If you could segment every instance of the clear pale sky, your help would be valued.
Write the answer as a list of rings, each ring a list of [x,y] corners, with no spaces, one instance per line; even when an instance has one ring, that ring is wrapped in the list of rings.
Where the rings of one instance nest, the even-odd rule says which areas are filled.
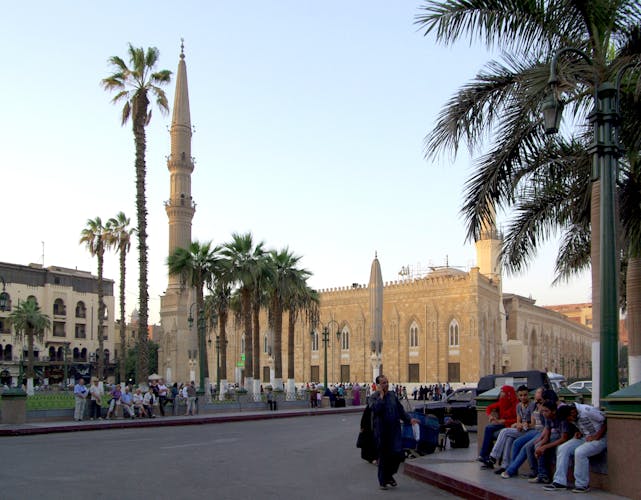
[[[113,72],[106,60],[115,54],[125,58],[128,41],[138,47],[156,46],[160,52],[159,69],[177,70],[181,41],[184,37],[193,127],[192,153],[196,160],[191,192],[197,204],[192,233],[194,239],[224,243],[232,233],[250,231],[272,248],[290,247],[314,275],[309,284],[318,289],[367,283],[373,254],[377,251],[385,281],[395,281],[402,266],[427,267],[448,264],[468,269],[475,264],[474,246],[466,240],[461,214],[463,186],[473,162],[465,153],[428,162],[423,158],[423,140],[445,101],[492,57],[482,46],[445,48],[419,33],[413,23],[421,2],[405,0],[326,0],[322,2],[295,0],[212,1],[206,2],[137,1],[133,2],[15,2],[4,4],[0,41],[4,69],[0,85],[3,107],[0,121],[2,221],[0,260],[24,265],[35,262],[96,272],[96,263],[78,241],[87,219],[99,216],[105,220],[122,210],[135,222],[134,146],[131,125],[120,127],[120,112],[99,82]],[[147,194],[150,272],[150,322],[159,322],[159,298],[166,288],[167,219],[162,202],[170,197],[166,156],[170,153],[169,119],[155,108],[147,133]],[[540,305],[591,301],[588,273],[563,286],[551,287],[558,236],[554,236],[525,274],[505,278],[504,291],[534,297]],[[134,245],[128,258],[127,311],[137,306],[137,251]],[[118,282],[117,255],[106,255],[105,276]],[[173,104],[174,80],[165,91]]]

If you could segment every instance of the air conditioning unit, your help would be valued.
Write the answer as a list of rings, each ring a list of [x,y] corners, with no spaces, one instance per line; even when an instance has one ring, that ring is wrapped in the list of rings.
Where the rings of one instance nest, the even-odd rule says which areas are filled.
[[[89,359],[91,362],[95,362],[96,360],[96,353],[90,353],[89,355]]]

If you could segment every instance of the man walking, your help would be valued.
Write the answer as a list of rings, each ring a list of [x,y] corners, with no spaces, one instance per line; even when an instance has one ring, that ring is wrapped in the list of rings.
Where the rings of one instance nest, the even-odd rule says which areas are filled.
[[[380,374],[376,379],[376,390],[370,395],[369,404],[374,417],[373,424],[374,436],[378,452],[378,479],[380,488],[386,490],[389,485],[396,488],[397,484],[393,477],[404,458],[402,447],[402,437],[400,421],[410,424],[420,423],[417,419],[410,418],[403,408],[394,392],[390,392],[388,378]]]
[[[88,394],[88,390],[85,386],[85,380],[81,377],[78,381],[74,387],[75,406],[74,415],[74,421],[82,421],[84,415],[86,404],[86,399]]]

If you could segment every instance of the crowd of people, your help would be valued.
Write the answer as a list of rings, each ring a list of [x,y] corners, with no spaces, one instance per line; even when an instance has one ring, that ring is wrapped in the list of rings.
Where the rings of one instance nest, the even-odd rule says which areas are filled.
[[[573,473],[575,481],[572,491],[576,493],[589,492],[589,458],[606,450],[606,422],[604,414],[596,408],[583,404],[561,402],[554,390],[541,388],[536,390],[534,400],[530,401],[528,387],[521,386],[516,390],[510,385],[501,386],[499,400],[487,407],[488,423],[484,431],[479,460],[482,464],[481,469],[492,470],[505,479],[517,477],[520,466],[528,460],[531,471],[526,476],[531,483],[541,483],[546,491],[567,490],[570,459],[574,459]]]
[[[175,415],[177,408],[184,406],[185,410],[184,415],[192,415],[196,414],[197,394],[194,381],[188,384],[181,384],[175,383],[168,387],[162,379],[149,381],[148,387],[139,387],[135,388],[130,384],[114,384],[110,386],[102,386],[97,379],[93,378],[88,388],[83,378],[79,378],[74,387],[74,397],[75,401],[74,416],[75,421],[83,421],[88,406],[88,416],[89,420],[116,418],[119,414],[124,418],[156,418],[156,407],[160,416],[165,416],[166,406],[171,403]]]

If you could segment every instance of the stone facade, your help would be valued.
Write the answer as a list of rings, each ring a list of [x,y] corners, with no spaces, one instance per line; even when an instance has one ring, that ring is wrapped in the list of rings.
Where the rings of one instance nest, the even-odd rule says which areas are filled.
[[[535,305],[534,300],[510,294],[501,297],[499,280],[482,275],[477,267],[468,272],[448,267],[433,270],[423,278],[385,283],[383,291],[383,326],[382,371],[394,382],[410,384],[445,382],[475,384],[482,375],[507,371],[533,369],[556,371],[575,378],[578,362],[580,378],[589,376],[592,336],[591,330],[560,314]],[[320,324],[331,325],[327,348],[328,382],[370,381],[371,377],[370,312],[368,287],[356,286],[320,291]],[[295,382],[324,381],[324,345],[320,326],[315,329],[301,316],[295,326]],[[242,326],[233,322],[228,327],[228,373],[231,381],[242,382],[242,370],[236,365],[242,362]],[[271,382],[270,334],[267,323],[267,314],[261,316],[261,347],[260,362],[263,383]],[[283,371],[287,370],[286,335],[283,331]],[[215,353],[213,349],[208,358],[213,361],[210,373],[215,374]],[[502,300],[506,314],[502,313],[499,304]],[[505,328],[507,340],[502,339],[502,328]],[[501,325],[503,318],[507,319],[505,327]],[[288,324],[286,315],[282,324]]]
[[[42,342],[35,340],[36,364],[36,374],[42,383],[46,379],[52,383],[61,382],[65,363],[69,371],[69,376],[94,374],[98,343],[98,310],[97,277],[88,272],[54,266],[46,268],[36,264],[25,266],[0,262],[0,275],[5,283],[5,292],[9,294],[12,308],[31,297],[35,298],[42,311],[51,321],[51,328],[46,331]],[[21,350],[24,345],[24,357],[26,361],[26,339],[17,338],[9,319],[11,308],[0,313],[0,371],[3,383],[17,384],[22,357]],[[116,340],[113,280],[103,279],[105,311],[104,327],[105,371],[106,377],[113,373]]]

